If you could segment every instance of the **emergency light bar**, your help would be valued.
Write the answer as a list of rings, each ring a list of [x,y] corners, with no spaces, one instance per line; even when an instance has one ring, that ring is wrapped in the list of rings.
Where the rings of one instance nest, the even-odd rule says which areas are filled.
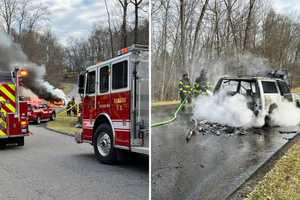
[[[129,47],[123,48],[120,50],[118,50],[117,54],[118,56],[123,55],[132,51],[137,50],[148,50],[148,46],[145,45],[135,44],[133,45],[132,45]]]

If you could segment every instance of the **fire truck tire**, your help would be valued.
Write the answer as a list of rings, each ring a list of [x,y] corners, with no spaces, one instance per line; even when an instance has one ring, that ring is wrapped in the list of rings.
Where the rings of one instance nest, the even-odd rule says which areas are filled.
[[[107,124],[101,124],[96,130],[94,135],[93,142],[94,151],[97,158],[100,162],[107,164],[112,164],[116,163],[117,159],[117,152],[113,145],[113,133],[111,127]]]
[[[20,146],[24,146],[24,137],[18,137],[20,138],[16,138],[17,145]]]
[[[56,117],[56,116],[55,112],[53,112],[50,118],[51,121],[54,121]]]

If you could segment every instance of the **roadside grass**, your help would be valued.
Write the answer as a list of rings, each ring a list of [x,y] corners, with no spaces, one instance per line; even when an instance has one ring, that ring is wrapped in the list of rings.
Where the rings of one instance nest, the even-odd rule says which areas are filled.
[[[171,100],[173,101],[164,101],[154,102],[152,103],[152,107],[160,106],[171,105],[175,105],[180,104],[180,101],[176,100]]]
[[[76,117],[71,117],[67,116],[65,112],[62,113],[58,113],[56,118],[55,121],[51,121],[47,123],[47,128],[49,128],[55,131],[56,131],[70,135],[74,135],[74,134],[81,129],[73,127],[77,124],[78,118]]]
[[[300,93],[300,87],[295,87],[297,88],[293,88],[292,91],[292,92],[299,93]]]
[[[295,200],[300,199],[300,143],[299,141],[294,144],[282,158],[278,160],[273,169],[267,173],[263,179],[248,196],[246,200]]]

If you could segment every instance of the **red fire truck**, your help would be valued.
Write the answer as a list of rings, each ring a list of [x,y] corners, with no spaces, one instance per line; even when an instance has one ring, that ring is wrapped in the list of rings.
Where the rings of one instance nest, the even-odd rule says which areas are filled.
[[[75,140],[79,143],[86,142],[93,145],[96,157],[103,163],[113,163],[118,160],[119,150],[125,150],[148,155],[149,151],[149,77],[148,48],[144,46],[134,45],[128,48],[125,48],[118,52],[118,56],[104,62],[88,67],[79,77],[79,92],[82,97],[82,132],[76,134]]]
[[[0,72],[0,146],[13,143],[19,146],[24,146],[24,137],[29,135],[27,115],[27,101],[21,101],[19,97],[19,81],[21,77],[27,75],[27,70],[22,70],[16,69],[12,72]]]

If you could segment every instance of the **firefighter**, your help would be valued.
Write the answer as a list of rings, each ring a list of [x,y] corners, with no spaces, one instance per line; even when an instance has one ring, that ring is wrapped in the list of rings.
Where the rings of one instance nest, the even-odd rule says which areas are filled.
[[[71,101],[69,101],[66,108],[67,110],[67,116],[71,116]]]
[[[187,73],[184,73],[181,80],[180,79],[178,87],[179,89],[179,93],[181,101],[182,103],[186,97],[187,98],[187,102],[190,103],[191,103],[191,99],[192,93],[193,88],[190,80]]]
[[[68,102],[67,107],[67,116],[71,116],[72,110],[74,114],[74,110],[73,110],[75,106],[75,101],[74,96],[71,101]]]
[[[207,74],[205,70],[203,69],[202,69],[199,76],[196,78],[193,90],[193,93],[195,97],[199,96],[200,94],[203,95],[207,95],[208,93],[209,88],[209,84],[207,78]]]

